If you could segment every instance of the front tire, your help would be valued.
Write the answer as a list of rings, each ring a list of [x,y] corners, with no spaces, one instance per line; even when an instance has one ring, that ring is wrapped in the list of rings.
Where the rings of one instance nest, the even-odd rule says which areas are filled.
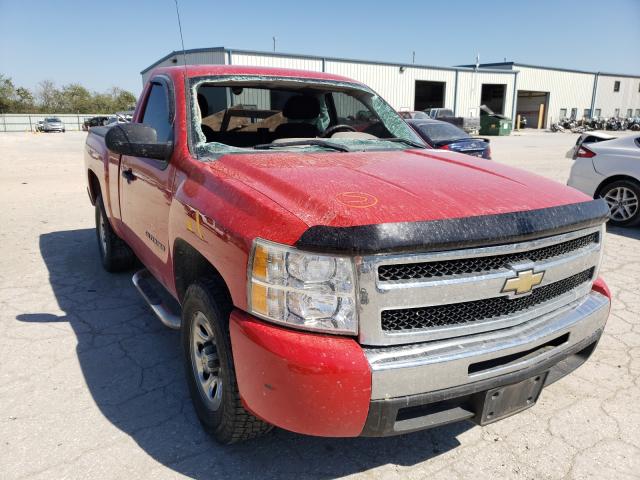
[[[640,183],[632,180],[625,179],[612,182],[607,184],[600,189],[599,196],[603,198],[608,204],[610,212],[610,224],[623,227],[632,227],[640,224]]]
[[[95,202],[95,212],[96,232],[100,257],[104,269],[109,272],[115,272],[128,270],[133,266],[135,259],[135,255],[128,245],[113,232],[106,213],[101,195],[98,195]]]
[[[192,400],[197,414],[205,429],[221,444],[229,444],[258,437],[269,431],[272,427],[246,411],[242,405],[238,389],[232,355],[228,324],[232,306],[213,281],[197,281],[188,288],[183,302],[181,331],[185,370]]]

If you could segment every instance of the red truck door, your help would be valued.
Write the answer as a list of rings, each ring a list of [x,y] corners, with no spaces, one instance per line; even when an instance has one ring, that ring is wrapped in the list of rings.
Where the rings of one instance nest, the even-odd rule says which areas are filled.
[[[175,170],[175,166],[169,161],[122,155],[120,169],[120,200],[122,219],[125,226],[127,243],[132,247],[138,257],[157,279],[165,280],[166,271],[165,267],[169,259],[168,230],[169,211],[173,194],[172,188]],[[153,78],[149,86],[144,103],[144,109],[138,118],[140,122],[155,129],[160,142],[173,141],[174,129],[174,100],[170,80],[165,77]]]

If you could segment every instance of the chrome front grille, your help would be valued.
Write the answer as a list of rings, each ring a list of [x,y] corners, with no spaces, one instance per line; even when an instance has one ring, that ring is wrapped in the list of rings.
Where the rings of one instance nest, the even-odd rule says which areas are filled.
[[[450,338],[514,326],[553,311],[589,293],[601,259],[604,226],[602,226],[541,239],[508,245],[428,253],[370,255],[359,258],[357,264],[359,292],[360,340],[363,345],[387,345],[413,343]],[[502,293],[506,280],[525,270],[544,271],[543,281],[528,294]]]
[[[595,232],[588,235],[564,242],[528,251],[501,255],[441,261],[382,265],[378,269],[378,277],[380,281],[389,281],[428,278],[462,274],[485,273],[503,268],[508,268],[509,264],[520,263],[524,261],[541,261],[568,254],[575,251],[599,243],[599,232]]]
[[[383,310],[381,315],[382,331],[401,331],[430,328],[451,325],[458,325],[480,321],[485,321],[518,313],[536,307],[553,300],[590,281],[593,277],[594,266],[589,269],[562,280],[534,290],[530,295],[512,299],[506,296],[497,297],[481,300],[443,305],[405,309]]]

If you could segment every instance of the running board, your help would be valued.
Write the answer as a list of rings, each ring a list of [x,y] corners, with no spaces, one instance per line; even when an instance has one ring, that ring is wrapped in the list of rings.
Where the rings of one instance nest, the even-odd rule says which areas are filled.
[[[180,307],[178,303],[146,269],[142,269],[134,274],[132,278],[133,283],[149,306],[164,325],[172,329],[180,329],[181,322]]]

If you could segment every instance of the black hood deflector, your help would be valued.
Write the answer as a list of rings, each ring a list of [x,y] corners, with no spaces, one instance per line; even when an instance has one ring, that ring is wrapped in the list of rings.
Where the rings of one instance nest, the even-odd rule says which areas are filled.
[[[497,245],[525,241],[569,232],[602,224],[608,219],[609,211],[606,203],[601,199],[596,200],[535,210],[498,214],[430,221],[376,224],[347,227],[313,226],[304,232],[294,245],[298,248],[308,250],[352,254],[369,254],[398,251],[416,251],[427,252]]]

